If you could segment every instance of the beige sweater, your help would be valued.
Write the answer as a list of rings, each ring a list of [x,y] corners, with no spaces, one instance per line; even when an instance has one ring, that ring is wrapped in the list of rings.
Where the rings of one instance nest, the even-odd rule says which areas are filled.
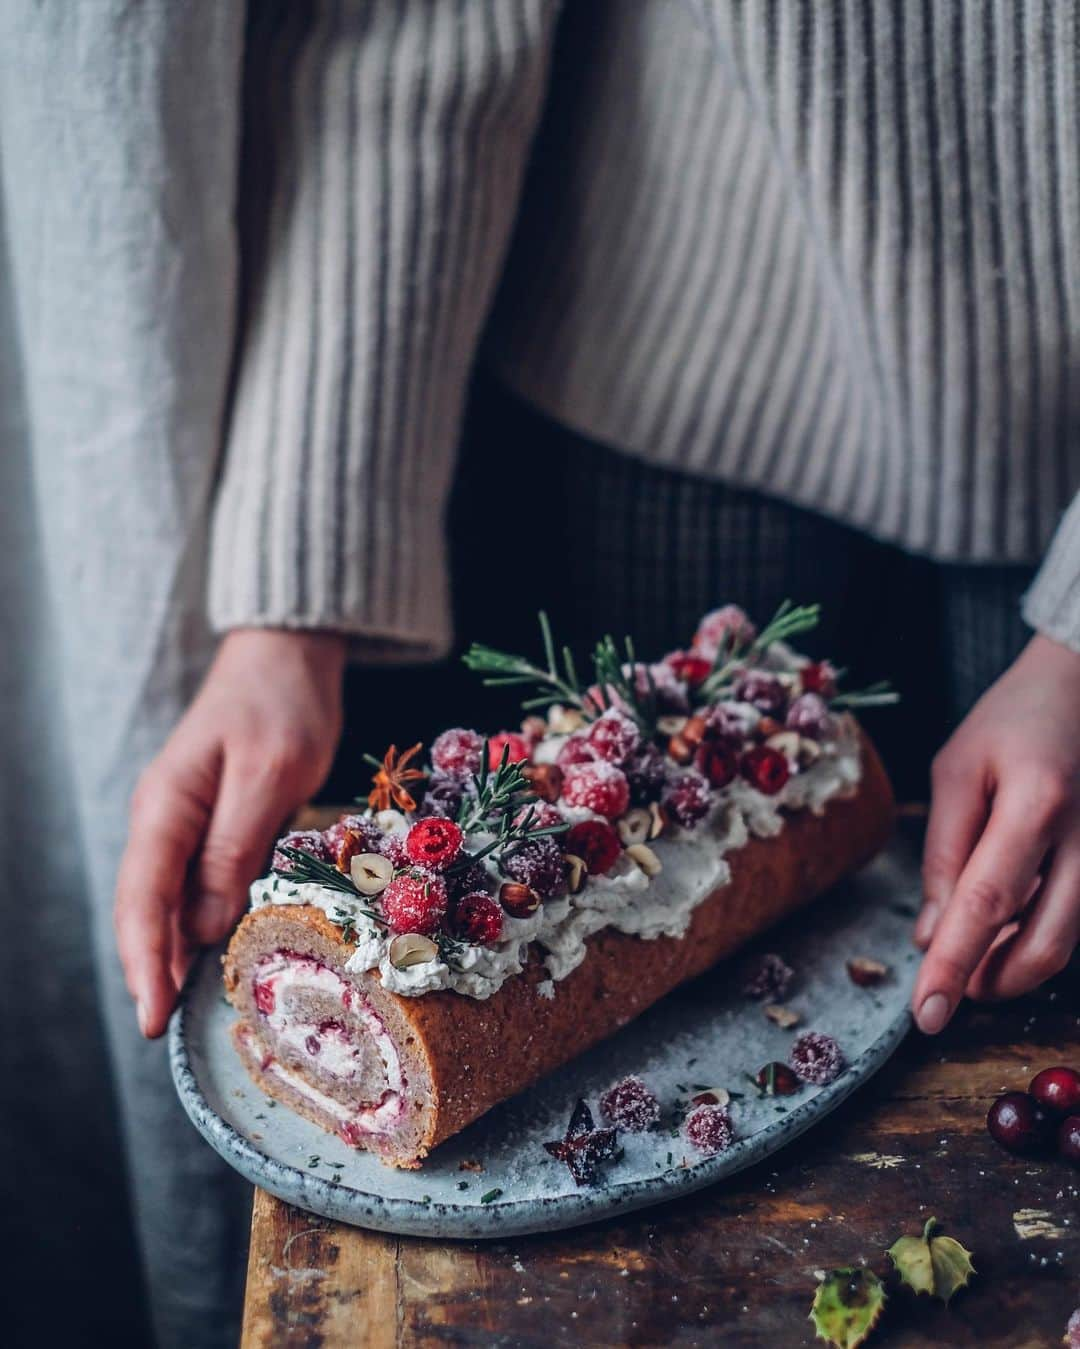
[[[449,640],[443,519],[467,381],[477,350],[539,408],[594,438],[656,462],[774,493],[941,560],[1033,561],[1050,548],[1025,610],[1031,623],[1080,648],[1080,453],[1076,364],[1080,356],[1080,11],[1075,3],[797,3],[793,0],[592,0],[557,11],[542,0],[400,0],[395,4],[321,6],[307,29],[268,25],[249,36],[249,150],[273,161],[269,240],[257,255],[215,519],[211,590],[213,622],[336,626],[397,650],[437,651]]]

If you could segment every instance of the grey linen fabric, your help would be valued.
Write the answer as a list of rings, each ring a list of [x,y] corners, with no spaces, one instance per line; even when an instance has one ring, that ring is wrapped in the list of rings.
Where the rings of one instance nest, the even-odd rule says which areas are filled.
[[[594,438],[658,463],[775,494],[944,560],[1034,563],[1066,511],[1026,605],[1030,621],[1080,648],[1080,510],[1075,368],[1080,314],[1078,4],[601,0],[570,6],[556,46],[556,5],[537,0],[324,0],[316,4],[9,0],[0,9],[0,166],[5,610],[27,635],[10,654],[0,752],[18,770],[18,806],[0,820],[5,851],[19,851],[33,822],[64,816],[66,846],[42,851],[24,883],[39,909],[29,916],[10,886],[16,965],[47,964],[42,1003],[59,1016],[58,978],[81,986],[91,957],[130,1160],[138,1224],[162,1343],[230,1343],[233,1330],[221,1316],[241,1239],[220,1165],[178,1115],[159,1048],[139,1042],[112,948],[110,901],[130,788],[189,700],[219,630],[240,624],[331,627],[355,636],[371,657],[430,656],[449,642],[443,522],[466,383],[497,285],[502,290],[484,347],[488,362],[535,404]],[[56,1020],[26,1032],[41,1054],[71,1055]],[[266,209],[246,183],[265,167]]]

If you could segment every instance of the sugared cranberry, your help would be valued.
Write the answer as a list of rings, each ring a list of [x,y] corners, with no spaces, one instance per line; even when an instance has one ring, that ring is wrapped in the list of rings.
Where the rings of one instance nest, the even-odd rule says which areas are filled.
[[[543,898],[548,898],[562,887],[563,877],[562,848],[553,836],[541,836],[506,851],[500,862],[501,871],[509,878],[532,888]]]
[[[483,737],[474,730],[463,728],[451,728],[438,735],[431,746],[431,763],[436,772],[462,779],[478,772],[481,765]]]
[[[488,750],[489,768],[492,772],[498,768],[505,749],[508,764],[518,763],[528,760],[530,753],[530,744],[520,732],[502,731],[490,737]]]
[[[639,747],[641,740],[640,729],[632,719],[616,708],[609,708],[590,725],[586,733],[587,740],[597,758],[603,759],[615,764],[621,764]]]
[[[740,760],[740,771],[743,777],[760,792],[766,795],[774,795],[780,792],[790,777],[790,767],[785,756],[777,750],[765,745],[759,745],[747,751]]]
[[[380,903],[388,925],[394,932],[429,934],[438,930],[447,909],[448,897],[444,882],[436,876],[417,873],[407,873],[394,878],[381,893]]]
[[[816,693],[827,699],[835,696],[837,689],[837,671],[829,661],[811,662],[799,671],[801,687],[804,691]]]
[[[834,729],[834,720],[826,702],[818,693],[807,692],[802,694],[794,700],[788,710],[785,722],[787,728],[809,738],[820,739],[826,738]]]
[[[502,932],[503,918],[499,904],[486,892],[478,891],[463,895],[455,905],[453,917],[454,933],[472,944],[481,945],[490,945],[499,941]]]
[[[712,661],[699,654],[677,650],[669,653],[664,657],[664,663],[669,666],[676,677],[692,689],[702,684],[712,670]]]
[[[765,671],[752,669],[747,671],[737,679],[733,691],[736,700],[753,706],[763,713],[776,715],[782,712],[787,702],[787,693],[783,684],[776,676]]]
[[[405,840],[406,851],[412,863],[438,871],[444,870],[454,862],[461,850],[464,839],[462,828],[455,821],[439,816],[433,816],[418,821],[409,831]]]
[[[571,827],[562,838],[561,845],[564,852],[581,858],[585,863],[588,873],[592,875],[602,875],[609,871],[618,859],[622,850],[619,836],[609,824],[595,820],[587,820]]]
[[[265,1015],[271,1015],[275,1009],[275,997],[272,985],[265,982],[255,982],[253,986],[253,994],[257,1010]]]
[[[559,826],[565,824],[562,815],[554,806],[543,801],[530,801],[518,811],[514,818],[513,823],[519,826],[524,825],[528,820],[529,830],[535,830]]]
[[[684,1132],[687,1139],[698,1151],[706,1155],[714,1155],[729,1148],[735,1136],[730,1115],[726,1107],[706,1104],[697,1107],[687,1115],[684,1125]]]
[[[1072,1115],[1065,1118],[1059,1126],[1057,1133],[1057,1149],[1060,1156],[1073,1165],[1080,1166],[1080,1115]]]
[[[557,765],[565,771],[570,766],[591,762],[595,760],[597,756],[590,745],[585,732],[576,732],[567,737],[559,749],[557,755]]]
[[[287,872],[295,868],[295,863],[279,850],[283,845],[322,861],[331,861],[332,857],[323,834],[316,830],[301,830],[288,832],[278,840],[272,860],[273,869]]]
[[[564,769],[563,800],[568,805],[586,808],[609,819],[614,819],[623,814],[629,806],[629,787],[625,774],[615,765],[604,760],[572,765]]]
[[[799,1079],[789,1066],[779,1061],[774,1061],[763,1066],[755,1076],[755,1081],[764,1095],[791,1095],[800,1090],[801,1085]]]
[[[745,996],[769,1002],[782,1002],[789,992],[794,975],[793,969],[776,953],[768,952],[755,957],[744,966],[741,972],[741,990]]]
[[[1045,1148],[1049,1139],[1051,1122],[1039,1103],[1028,1093],[1015,1091],[1003,1094],[994,1101],[987,1114],[987,1128],[994,1140],[1006,1151],[1020,1155],[1035,1153]]]
[[[435,772],[429,778],[418,813],[421,818],[439,816],[452,819],[457,816],[464,796],[463,779],[445,773]]]
[[[692,650],[714,662],[722,644],[728,651],[734,646],[746,646],[756,638],[757,631],[744,611],[736,605],[729,604],[707,613],[701,620],[692,642]]]
[[[622,766],[629,785],[631,802],[636,805],[647,804],[658,799],[665,781],[665,766],[663,754],[656,745],[646,741]]]
[[[629,1075],[613,1085],[600,1097],[599,1106],[601,1116],[610,1124],[630,1132],[645,1132],[659,1121],[661,1112],[659,1101],[640,1076]]]
[[[664,807],[675,821],[684,827],[691,828],[703,818],[708,811],[711,803],[710,790],[707,780],[698,772],[690,770],[673,775],[669,780],[662,794],[661,800]]]
[[[723,741],[707,741],[698,749],[696,761],[697,766],[707,779],[711,787],[718,790],[728,785],[738,775],[738,760],[736,754],[730,745]]]
[[[789,1058],[792,1069],[802,1081],[818,1085],[825,1085],[838,1077],[845,1065],[844,1057],[837,1041],[832,1037],[819,1032],[809,1031],[799,1037],[792,1046]]]
[[[1028,1092],[1047,1112],[1059,1118],[1080,1113],[1080,1073],[1066,1066],[1056,1066],[1042,1070],[1030,1082]]]

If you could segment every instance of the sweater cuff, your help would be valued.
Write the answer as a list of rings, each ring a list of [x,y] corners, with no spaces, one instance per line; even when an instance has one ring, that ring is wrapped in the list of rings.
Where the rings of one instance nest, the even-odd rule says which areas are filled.
[[[1078,495],[1062,518],[1045,559],[1023,601],[1022,610],[1025,620],[1041,633],[1080,653],[1080,495]]]

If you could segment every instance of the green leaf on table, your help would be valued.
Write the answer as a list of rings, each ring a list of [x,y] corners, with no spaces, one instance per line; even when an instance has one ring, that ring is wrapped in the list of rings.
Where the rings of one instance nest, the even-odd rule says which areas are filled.
[[[864,1343],[881,1316],[887,1297],[880,1279],[868,1268],[844,1267],[830,1271],[818,1286],[811,1308],[810,1318],[816,1328],[816,1336],[841,1349],[855,1349]]]
[[[953,1294],[968,1283],[975,1272],[970,1252],[952,1237],[934,1235],[934,1228],[939,1225],[935,1217],[927,1219],[922,1236],[904,1236],[898,1239],[887,1252],[902,1280],[917,1293],[927,1293],[947,1303]]]

